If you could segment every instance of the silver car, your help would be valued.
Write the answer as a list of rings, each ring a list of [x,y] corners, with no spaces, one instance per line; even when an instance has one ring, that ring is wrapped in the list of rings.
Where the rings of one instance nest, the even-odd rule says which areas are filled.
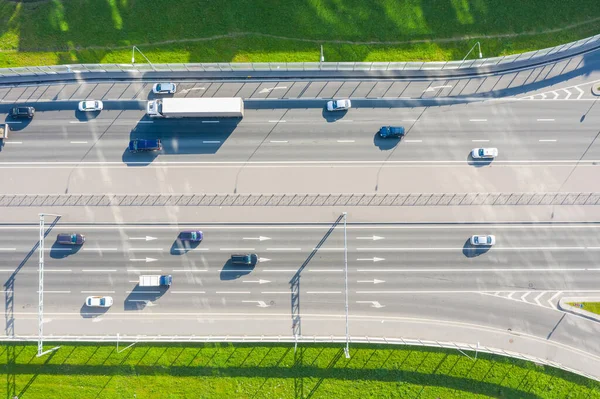
[[[351,108],[351,100],[349,99],[342,99],[338,100],[332,100],[327,102],[327,110],[330,111],[341,111],[346,110]]]
[[[176,84],[174,83],[157,83],[153,85],[152,93],[157,94],[174,94],[176,91]]]
[[[471,151],[471,154],[472,158],[477,159],[487,159],[494,158],[498,156],[498,149],[496,148],[476,148]]]
[[[112,306],[113,302],[113,298],[109,296],[88,296],[85,303],[89,307],[101,307],[106,308]]]
[[[476,246],[491,246],[495,244],[496,240],[495,236],[493,235],[473,235],[470,240],[471,245]]]
[[[103,102],[98,100],[94,101],[95,100],[88,100],[84,101],[80,101],[78,107],[79,111],[86,112],[97,111],[101,111],[103,108]]]

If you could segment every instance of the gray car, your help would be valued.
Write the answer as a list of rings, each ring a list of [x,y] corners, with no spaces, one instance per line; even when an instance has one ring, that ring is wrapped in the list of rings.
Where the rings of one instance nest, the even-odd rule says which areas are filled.
[[[157,83],[153,85],[152,93],[157,94],[174,94],[176,91],[176,84],[174,83]]]
[[[61,233],[57,235],[57,241],[59,244],[66,245],[82,245],[85,241],[85,236],[81,234],[77,233]]]

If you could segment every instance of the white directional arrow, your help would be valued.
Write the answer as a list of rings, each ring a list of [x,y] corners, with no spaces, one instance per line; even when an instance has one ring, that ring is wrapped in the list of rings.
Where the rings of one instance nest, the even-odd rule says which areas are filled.
[[[358,301],[355,303],[364,303],[371,304],[371,307],[378,308],[386,307],[384,306],[386,305],[382,305],[377,301]]]
[[[374,236],[362,237],[357,237],[357,239],[362,240],[371,240],[375,241],[384,239],[384,237],[378,236],[372,235]]]
[[[371,258],[358,258],[357,261],[370,261],[377,262],[385,260],[385,258],[382,258],[375,257]]]
[[[128,239],[133,240],[141,240],[150,241],[155,240],[158,238],[150,236],[146,236],[144,237],[131,237]]]
[[[258,237],[244,237],[243,240],[257,240],[262,242],[263,241],[272,239],[270,237],[260,236]]]
[[[286,89],[287,89],[287,86],[276,86],[278,87],[268,88],[264,88],[259,91],[260,94],[263,94],[271,92],[272,90],[276,90],[281,89],[279,90]]]
[[[157,259],[146,257],[147,258],[137,259],[130,259],[130,261],[135,262],[145,262],[147,263],[157,261]]]
[[[266,262],[272,260],[268,258],[262,258],[262,257],[257,260],[260,262]]]
[[[243,281],[243,283],[257,283],[262,284],[269,283],[272,281],[260,279],[259,280],[247,281]]]
[[[386,282],[383,280],[374,279],[372,280],[360,280],[356,282],[361,283],[369,283],[378,284]]]
[[[443,88],[451,88],[454,86],[450,85],[441,85],[443,86],[439,86],[429,87],[422,92],[430,92]]]
[[[264,301],[241,301],[244,303],[257,303],[257,306],[263,308],[269,307],[270,305],[265,303]]]

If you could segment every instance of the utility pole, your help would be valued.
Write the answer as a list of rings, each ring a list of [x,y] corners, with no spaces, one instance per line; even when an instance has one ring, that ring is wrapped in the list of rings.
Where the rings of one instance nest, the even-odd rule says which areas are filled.
[[[346,345],[344,351],[346,358],[350,358],[349,349],[349,315],[348,292],[348,269],[347,258],[348,260],[347,251],[347,212],[343,212],[344,220],[344,255],[345,277],[345,311],[346,333]]]
[[[141,51],[138,47],[134,45],[132,48],[132,64],[135,64],[135,59],[134,54],[135,56],[135,50],[137,50],[146,60],[155,72],[156,70],[154,66],[150,61]]]

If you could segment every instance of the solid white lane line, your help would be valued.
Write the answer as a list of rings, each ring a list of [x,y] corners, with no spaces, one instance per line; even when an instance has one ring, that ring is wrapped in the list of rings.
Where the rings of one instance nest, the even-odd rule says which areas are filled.
[[[221,251],[253,251],[256,249],[254,248],[220,248]]]
[[[16,251],[16,248],[0,248],[0,251]]]
[[[203,141],[204,144],[219,144],[222,142],[220,141]]]
[[[341,294],[341,291],[306,291],[307,294]]]
[[[68,294],[72,292],[70,291],[48,291],[44,290],[43,293],[47,293],[52,294],[54,293],[59,294]],[[39,291],[36,291],[36,293],[39,293]]]
[[[137,123],[147,124],[151,124],[155,122],[151,120],[143,120],[141,121],[137,121]]]
[[[473,139],[472,142],[488,142],[491,140],[479,139]]]
[[[341,272],[344,270],[342,269],[316,269],[310,268],[312,269],[308,269],[308,271],[317,272]]]
[[[487,119],[469,119],[470,122],[487,122]]]
[[[88,122],[86,121],[71,121],[68,123],[75,124],[84,124]]]
[[[220,123],[220,121],[216,120],[218,121],[202,121],[202,123],[208,123],[206,124],[211,123]]]
[[[11,124],[20,124],[23,122],[21,121],[7,121],[4,123]]]
[[[265,250],[270,251],[301,251],[301,248],[268,248]]]
[[[148,273],[155,272],[160,272],[163,270],[159,269],[127,269],[127,272],[130,273],[139,273],[144,272]]]
[[[403,119],[402,122],[417,122],[417,119]]]
[[[338,143],[353,143],[356,141],[354,140],[337,140]]]
[[[117,251],[117,248],[83,248],[83,251]]]
[[[7,142],[3,144],[23,144],[23,142],[19,141],[7,141]]]
[[[582,271],[600,271],[600,268],[476,268],[470,269],[466,268],[462,269],[447,268],[429,269],[422,268],[424,269],[357,269],[358,272],[403,272],[418,273],[416,272],[425,273],[432,272],[437,273],[444,272],[448,273],[453,272],[461,273],[470,272],[545,272]]]
[[[72,272],[72,269],[52,269],[44,268],[44,272]]]
[[[115,272],[118,270],[114,269],[82,269],[82,272]]]
[[[410,140],[406,139],[408,140],[404,140],[405,142],[410,143],[420,143],[423,141],[421,140]]]
[[[252,292],[248,291],[216,291],[216,294],[249,294]]]
[[[172,272],[207,272],[210,270],[206,269],[173,269]]]
[[[489,293],[493,291],[485,290],[429,290],[417,291],[413,290],[381,291],[374,291],[357,291],[354,293],[361,294],[423,294],[427,295],[434,294],[476,294]],[[564,293],[600,293],[600,291],[596,290],[569,290],[560,292]],[[510,291],[516,293],[531,292],[531,290],[527,291],[521,290]],[[534,291],[537,292],[545,293],[552,292],[556,292],[556,290],[546,290],[544,291]],[[503,292],[509,292],[507,291],[500,291]]]
[[[555,119],[537,119],[538,122],[551,122],[555,121]]]
[[[286,123],[286,120],[268,120],[269,123]]]
[[[163,251],[163,248],[128,248],[128,251]]]
[[[44,251],[53,251],[51,252],[58,251],[56,252],[65,251],[72,251],[72,248],[44,248]]]
[[[88,144],[88,142],[86,141],[70,141],[71,144]]]
[[[173,291],[170,293],[177,294],[204,294],[207,292],[203,291]]]
[[[539,142],[555,142],[558,140],[554,139],[540,139]]]
[[[274,143],[288,143],[288,141],[286,140],[272,140],[269,142]]]
[[[127,294],[158,294],[161,292],[159,291],[139,291],[135,290],[137,291],[126,291]]]
[[[463,247],[452,247],[432,248],[422,247],[418,248],[402,247],[398,247],[396,248],[392,247],[384,248],[386,247],[372,248],[368,248],[360,247],[355,249],[358,251],[405,251],[409,252],[414,251],[450,251],[463,250]],[[568,250],[583,250],[587,247],[492,247],[488,249],[491,251],[521,251],[528,250],[545,251]],[[472,249],[475,250],[476,246]]]
[[[86,294],[113,294],[116,292],[114,291],[81,291],[81,293]]]

